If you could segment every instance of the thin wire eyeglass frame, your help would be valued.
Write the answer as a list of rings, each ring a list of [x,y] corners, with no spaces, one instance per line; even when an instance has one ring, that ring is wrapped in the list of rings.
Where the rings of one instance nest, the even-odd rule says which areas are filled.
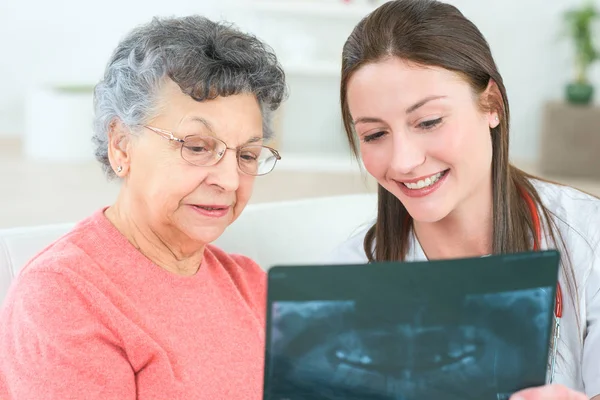
[[[163,138],[180,144],[180,155],[184,161],[195,166],[206,167],[216,165],[223,157],[227,149],[228,150],[232,150],[236,152],[236,157],[239,170],[247,175],[256,176],[262,176],[272,172],[277,162],[282,159],[278,151],[271,147],[259,144],[246,144],[236,148],[228,147],[224,141],[213,136],[189,135],[182,139],[174,135],[173,132],[147,125],[139,125],[157,134]],[[223,144],[223,151],[215,153],[217,155],[211,159],[213,161],[202,164],[193,163],[184,157],[183,152],[186,142],[194,137],[205,138],[219,142]],[[243,149],[250,147],[260,147],[271,152],[275,159],[270,170],[262,173],[250,173],[241,166],[240,161],[240,154]]]

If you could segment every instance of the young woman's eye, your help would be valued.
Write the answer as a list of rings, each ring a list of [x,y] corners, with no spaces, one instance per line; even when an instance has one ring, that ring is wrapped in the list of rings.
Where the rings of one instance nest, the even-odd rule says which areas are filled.
[[[433,128],[440,124],[442,122],[442,118],[438,118],[436,119],[423,121],[420,123],[418,125],[419,128],[424,130],[428,130]]]
[[[382,131],[371,134],[363,136],[363,141],[366,143],[374,141],[380,138],[385,135],[385,132]]]

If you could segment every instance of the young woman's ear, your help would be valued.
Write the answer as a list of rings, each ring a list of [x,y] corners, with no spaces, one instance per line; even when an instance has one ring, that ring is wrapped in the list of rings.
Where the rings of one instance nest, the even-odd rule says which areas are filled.
[[[117,176],[122,177],[126,175],[129,170],[130,164],[130,152],[129,154],[131,140],[129,130],[119,119],[114,119],[110,125],[108,136],[108,155],[111,166]]]
[[[490,128],[496,128],[500,123],[500,115],[499,110],[501,110],[503,104],[502,97],[499,90],[497,85],[494,80],[490,79],[487,87],[482,95],[482,99],[484,106],[487,111],[488,125],[489,123]]]
[[[494,112],[490,117],[491,120],[489,124],[490,128],[496,128],[499,124],[500,123],[498,114]]]

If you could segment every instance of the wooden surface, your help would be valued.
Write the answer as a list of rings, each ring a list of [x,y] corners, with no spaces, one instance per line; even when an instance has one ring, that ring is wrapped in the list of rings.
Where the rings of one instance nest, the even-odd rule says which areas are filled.
[[[540,145],[540,169],[543,173],[561,176],[600,179],[600,107],[594,106],[578,106],[557,102],[547,103],[544,109]]]

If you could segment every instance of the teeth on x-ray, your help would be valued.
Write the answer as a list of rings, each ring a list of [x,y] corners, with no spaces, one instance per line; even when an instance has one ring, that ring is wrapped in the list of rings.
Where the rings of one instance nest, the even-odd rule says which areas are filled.
[[[547,338],[548,315],[546,311],[553,300],[550,288],[538,288],[504,293],[476,294],[449,300],[443,304],[426,302],[409,307],[400,308],[396,305],[353,301],[334,301],[274,302],[272,312],[272,336],[270,352],[271,387],[266,395],[268,399],[311,400],[469,400],[496,400],[515,390],[516,382],[526,381],[531,367],[530,359],[542,354],[547,344],[543,339],[531,342],[532,338]],[[528,343],[522,337],[530,338]]]
[[[372,362],[371,358],[365,355],[364,355],[357,357],[357,356],[350,353],[351,354],[345,354],[347,353],[341,350],[337,350],[336,353],[337,358],[341,361],[347,362],[366,366],[372,363]]]

